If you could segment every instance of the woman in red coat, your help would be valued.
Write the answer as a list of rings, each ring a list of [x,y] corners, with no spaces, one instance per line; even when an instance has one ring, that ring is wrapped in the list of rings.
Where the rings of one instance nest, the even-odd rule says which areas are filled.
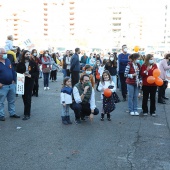
[[[142,103],[143,115],[148,115],[148,99],[150,95],[150,112],[151,116],[156,116],[155,110],[156,112],[156,107],[155,102],[156,104],[155,97],[156,97],[157,85],[155,83],[151,84],[150,85],[147,81],[147,79],[149,76],[153,76],[153,72],[156,68],[157,70],[157,66],[154,62],[154,58],[153,55],[150,54],[146,55],[144,63],[141,68],[141,73],[143,84],[142,88],[143,92],[143,99]]]

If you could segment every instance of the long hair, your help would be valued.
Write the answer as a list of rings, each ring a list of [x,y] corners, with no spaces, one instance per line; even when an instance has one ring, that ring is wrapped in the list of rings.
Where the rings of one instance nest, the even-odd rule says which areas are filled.
[[[57,56],[56,58],[56,53],[52,53],[51,57],[52,57],[55,63],[57,63],[56,60]]]
[[[32,49],[31,53],[33,56],[34,51],[38,52],[37,51],[36,49]]]
[[[102,76],[101,81],[102,84],[104,84],[104,76],[103,75],[106,74],[109,76],[110,84],[112,81],[111,76],[108,70],[105,70],[102,75]]]
[[[112,67],[117,67],[117,59],[115,55],[116,54],[112,54],[114,55],[109,57],[109,60],[108,65]],[[115,59],[112,61],[110,59],[112,57]]]
[[[63,81],[63,83],[62,88],[66,86],[66,82],[70,79],[72,78],[69,77],[65,77]]]
[[[151,54],[147,54],[145,58],[144,64],[147,66],[151,65],[149,63],[149,60],[154,56]]]
[[[31,53],[27,50],[25,50],[22,52],[21,61],[23,63],[25,63],[25,55],[27,52]]]
[[[137,53],[134,53],[130,55],[129,58],[130,59],[133,61],[139,58],[141,56]]]

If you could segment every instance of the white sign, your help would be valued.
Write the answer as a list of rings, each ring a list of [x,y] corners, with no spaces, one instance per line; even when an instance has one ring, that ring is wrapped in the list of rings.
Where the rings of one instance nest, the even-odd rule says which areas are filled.
[[[17,81],[16,90],[16,94],[19,94],[23,95],[24,93],[24,88],[25,76],[23,74],[17,73]]]

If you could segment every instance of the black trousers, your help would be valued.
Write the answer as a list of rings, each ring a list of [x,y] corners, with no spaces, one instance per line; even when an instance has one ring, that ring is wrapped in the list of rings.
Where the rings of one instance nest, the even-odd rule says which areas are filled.
[[[34,80],[33,93],[34,95],[38,95],[39,83],[39,78],[37,76]]]
[[[86,117],[84,116],[89,116],[91,114],[90,103],[85,104],[79,103],[75,103],[74,101],[74,103],[70,105],[71,109],[74,111],[75,115],[75,119],[77,120],[78,119]],[[93,114],[96,115],[100,112],[99,111],[97,107],[96,109],[95,107],[94,112]]]
[[[168,81],[163,81],[163,85],[158,87],[158,100],[162,100],[163,97],[165,97],[165,91],[168,85]]]
[[[79,82],[79,71],[72,71],[71,74],[72,87],[75,87],[73,86]]]
[[[66,69],[66,73],[69,78],[70,76],[70,70],[68,69]]]
[[[30,116],[31,104],[32,92],[34,83],[34,79],[28,78],[26,76],[25,81],[25,82],[24,86],[25,84],[24,91],[25,89],[24,94],[23,96],[22,94],[22,97],[24,105],[24,115],[26,116]]]
[[[121,89],[123,98],[126,98],[127,92],[127,86],[126,81],[126,77],[124,77],[124,73],[119,73],[119,76],[121,85]]]
[[[56,80],[56,75],[57,71],[56,70],[52,70],[54,71],[51,71],[50,77],[50,81],[52,78],[52,80]]]
[[[143,94],[143,98],[142,105],[143,113],[148,113],[148,100],[150,94],[150,114],[154,113],[156,110],[156,103],[155,98],[156,96],[157,86],[142,86]]]

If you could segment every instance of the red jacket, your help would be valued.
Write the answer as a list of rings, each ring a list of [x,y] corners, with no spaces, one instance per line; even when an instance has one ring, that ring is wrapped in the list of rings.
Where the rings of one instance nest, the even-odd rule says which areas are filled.
[[[155,83],[151,84],[150,85],[147,81],[147,79],[149,76],[153,76],[153,71],[158,68],[156,64],[155,64],[148,70],[148,74],[145,73],[146,69],[147,71],[147,67],[144,63],[141,68],[141,72],[140,73],[142,77],[143,85],[148,86],[157,86]]]

